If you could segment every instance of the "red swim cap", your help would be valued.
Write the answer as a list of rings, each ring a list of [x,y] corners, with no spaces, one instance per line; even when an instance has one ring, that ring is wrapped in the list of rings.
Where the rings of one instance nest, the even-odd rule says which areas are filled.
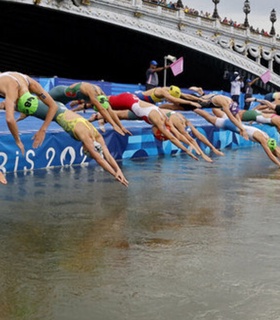
[[[153,133],[153,134],[157,140],[161,141],[165,141],[169,139],[156,127],[154,125],[152,129]],[[166,128],[169,132],[170,131],[170,127],[167,125],[166,124]]]

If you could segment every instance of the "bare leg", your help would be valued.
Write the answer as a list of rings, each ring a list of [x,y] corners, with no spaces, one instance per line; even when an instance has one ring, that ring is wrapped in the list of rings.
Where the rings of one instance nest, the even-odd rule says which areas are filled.
[[[212,163],[213,161],[210,157],[205,154],[199,146],[196,140],[194,138],[192,142],[200,152],[201,157],[205,160],[205,161],[210,162]]]
[[[198,94],[202,96],[203,94],[204,96],[204,92],[202,88],[200,87],[192,86],[188,89],[196,92],[198,93]]]
[[[194,112],[201,116],[210,123],[214,125],[215,125],[216,119],[217,117],[212,115],[206,111],[201,109],[195,109]]]
[[[178,121],[176,124],[176,127],[178,131],[179,131],[181,135],[187,139],[188,143],[190,146],[194,146],[194,148],[197,154],[202,156],[203,159],[208,162],[213,162],[213,160],[204,153],[200,147],[195,139],[190,136],[188,132],[185,131],[185,128],[186,126],[182,124],[182,123]],[[184,142],[183,140],[180,141]]]
[[[216,148],[214,146],[206,137],[202,134],[191,124],[190,123],[190,127],[193,133],[197,138],[211,149],[215,154],[220,156],[224,156],[224,153],[220,151]]]

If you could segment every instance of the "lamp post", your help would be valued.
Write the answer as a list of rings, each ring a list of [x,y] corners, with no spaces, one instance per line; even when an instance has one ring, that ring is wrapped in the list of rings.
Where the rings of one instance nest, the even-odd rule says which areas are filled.
[[[168,55],[164,57],[164,67],[168,66],[167,65],[167,60],[172,61],[170,62],[174,62],[178,59],[177,58],[171,55]],[[166,84],[166,80],[167,72],[166,74],[167,69],[165,67],[164,72],[164,78],[163,85],[165,88]]]
[[[245,16],[244,27],[248,28],[249,26],[248,18],[248,14],[249,14],[251,10],[250,6],[250,2],[249,0],[245,0],[244,2],[243,11],[245,14]]]
[[[276,13],[275,9],[272,9],[271,13],[270,14],[270,20],[272,24],[271,30],[270,31],[270,35],[274,35],[276,34],[274,26],[274,22],[275,23],[277,19],[276,17]]]
[[[220,18],[218,12],[217,8],[217,4],[219,4],[220,0],[212,0],[212,1],[214,4],[215,5],[214,10],[212,17],[216,19],[219,19]]]

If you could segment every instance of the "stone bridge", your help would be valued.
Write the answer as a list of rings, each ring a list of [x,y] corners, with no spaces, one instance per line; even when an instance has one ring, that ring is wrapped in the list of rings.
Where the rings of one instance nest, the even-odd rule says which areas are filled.
[[[74,14],[97,20],[114,25],[123,27],[155,37],[164,39],[182,46],[202,53],[215,59],[219,59],[227,65],[243,70],[245,74],[258,76],[264,73],[267,69],[271,70],[272,76],[270,83],[277,87],[280,87],[280,40],[275,36],[266,36],[253,32],[249,28],[239,27],[235,27],[222,23],[217,19],[209,18],[187,14],[182,10],[173,10],[147,1],[135,0],[14,0],[15,2],[28,3]]]

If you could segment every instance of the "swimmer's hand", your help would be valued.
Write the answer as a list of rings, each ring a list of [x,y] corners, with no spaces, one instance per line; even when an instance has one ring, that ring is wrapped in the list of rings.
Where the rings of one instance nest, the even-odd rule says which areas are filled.
[[[17,145],[21,151],[22,155],[26,154],[25,153],[25,149],[23,144],[21,140],[20,140],[16,141],[16,143]]]
[[[187,153],[189,156],[193,158],[193,159],[198,161],[199,160],[196,156],[192,154],[193,153],[188,150]]]
[[[121,171],[122,170],[118,170],[115,175],[116,180],[117,180],[125,186],[128,187],[129,183],[127,179],[126,179]]]
[[[201,154],[201,155],[204,160],[208,162],[213,163],[213,160],[208,156],[204,153]]]
[[[3,173],[0,171],[0,183],[3,184],[7,184],[7,181]]]
[[[113,128],[114,130],[123,136],[125,136],[125,134],[122,130],[118,125],[114,125]]]
[[[45,138],[46,133],[44,129],[39,129],[35,135],[33,136],[32,140],[34,140],[32,147],[35,149],[41,146]]]
[[[124,127],[121,127],[121,128],[124,133],[129,135],[132,136],[132,134],[129,130]]]
[[[212,150],[216,155],[224,156],[225,154],[219,150],[214,147]]]
[[[202,108],[202,105],[196,102],[190,102],[190,105],[196,108]],[[199,101],[201,100],[205,101],[203,99],[199,99]]]

